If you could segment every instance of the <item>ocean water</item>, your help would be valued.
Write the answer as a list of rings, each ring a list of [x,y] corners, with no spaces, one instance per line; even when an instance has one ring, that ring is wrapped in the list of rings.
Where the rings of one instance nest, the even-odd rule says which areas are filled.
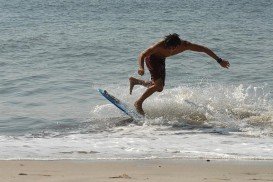
[[[273,83],[273,2],[269,0],[256,1],[252,0],[233,1],[195,0],[190,1],[182,0],[159,1],[145,0],[12,0],[6,1],[0,0],[0,148],[0,159],[8,160],[13,159],[131,159],[176,158],[247,159],[273,160],[273,99],[272,95]],[[141,121],[134,122],[108,102],[97,92],[97,88],[105,89],[131,106],[146,89],[140,86],[135,87],[133,94],[129,96],[128,79],[131,75],[140,78],[137,74],[137,58],[139,53],[166,35],[175,32],[183,39],[209,47],[219,56],[230,61],[231,69],[223,69],[214,61],[203,53],[186,52],[167,59],[166,63],[167,75],[164,92],[154,94],[143,105],[148,117]],[[149,73],[147,72],[142,78],[149,79]]]

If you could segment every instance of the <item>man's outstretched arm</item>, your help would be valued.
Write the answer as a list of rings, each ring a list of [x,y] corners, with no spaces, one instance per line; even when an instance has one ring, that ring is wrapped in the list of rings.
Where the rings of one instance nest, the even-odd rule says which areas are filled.
[[[225,68],[229,68],[230,64],[229,62],[223,59],[222,59],[215,54],[212,50],[204,46],[187,42],[186,46],[186,50],[189,50],[197,52],[203,52],[205,53],[217,61],[221,66]]]

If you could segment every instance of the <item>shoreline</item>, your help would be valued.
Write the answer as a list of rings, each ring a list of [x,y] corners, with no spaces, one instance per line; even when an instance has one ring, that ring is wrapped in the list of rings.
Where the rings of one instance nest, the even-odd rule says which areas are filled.
[[[135,181],[149,181],[153,182],[168,181],[178,182],[179,181],[190,181],[194,182],[201,181],[262,181],[273,181],[273,161],[255,160],[235,160],[195,159],[175,159],[123,160],[106,160],[101,160],[0,160],[0,171],[1,181],[25,181],[30,182],[39,180],[40,181],[79,181],[83,182],[87,181],[104,182]]]
[[[273,157],[271,158],[224,158],[202,157],[204,158],[198,157],[181,157],[171,158],[165,157],[167,158],[89,158],[91,159],[83,158],[51,158],[53,159],[45,158],[31,158],[33,159],[27,158],[18,158],[4,159],[0,159],[0,161],[80,161],[78,162],[84,161],[88,162],[105,161],[208,161],[206,160],[215,161],[230,161],[228,162],[235,161],[242,162],[247,161],[251,162],[252,161],[258,161],[263,162],[261,161],[266,161],[270,162],[271,160],[273,163]]]

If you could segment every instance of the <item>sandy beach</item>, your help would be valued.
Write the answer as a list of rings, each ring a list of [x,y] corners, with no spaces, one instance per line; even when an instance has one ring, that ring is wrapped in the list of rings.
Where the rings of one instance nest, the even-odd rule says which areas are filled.
[[[234,161],[212,160],[105,160],[83,161],[64,160],[56,161],[26,161],[16,160],[12,161],[0,161],[0,182],[14,182],[12,181],[28,182],[36,181],[43,182],[63,182],[61,181],[70,182],[76,181],[79,182],[113,182],[132,181],[171,182],[179,182],[183,181],[192,182],[207,181],[211,182],[224,181],[234,181],[238,182],[251,181],[273,181],[273,161]]]

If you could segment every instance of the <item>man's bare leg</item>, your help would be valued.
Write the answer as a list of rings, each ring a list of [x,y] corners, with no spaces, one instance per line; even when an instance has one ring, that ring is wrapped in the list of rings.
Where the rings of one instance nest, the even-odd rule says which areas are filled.
[[[137,111],[138,112],[143,115],[145,114],[143,109],[142,106],[143,102],[150,96],[155,92],[157,91],[160,92],[163,90],[163,83],[162,79],[159,79],[155,81],[153,85],[148,88],[143,94],[134,104],[135,107]]]
[[[141,85],[147,87],[148,87],[152,84],[151,83],[150,81],[146,81],[134,78],[135,77],[131,77],[129,78],[130,86],[130,96],[132,93],[133,87],[136,85]]]

